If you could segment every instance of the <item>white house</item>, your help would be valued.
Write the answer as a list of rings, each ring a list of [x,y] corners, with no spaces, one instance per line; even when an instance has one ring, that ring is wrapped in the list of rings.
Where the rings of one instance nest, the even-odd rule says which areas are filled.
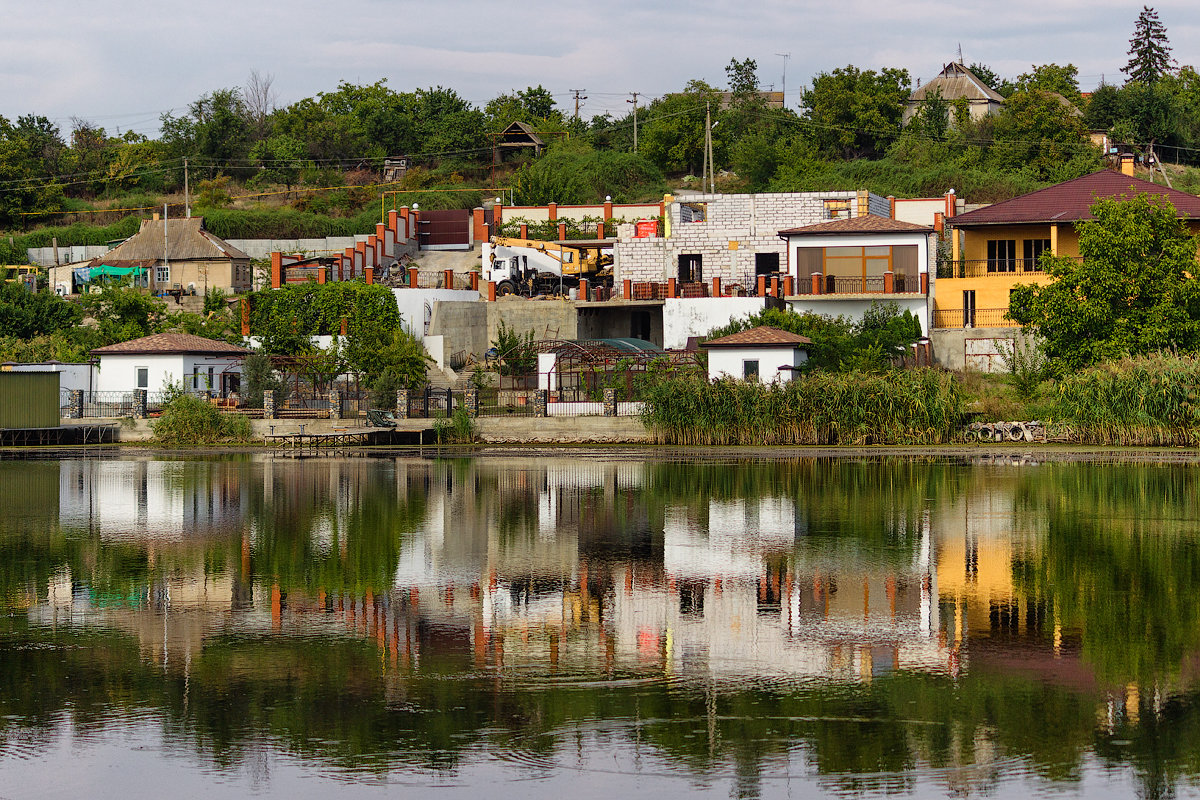
[[[710,381],[724,377],[765,383],[786,382],[794,377],[795,371],[808,360],[806,345],[813,344],[810,338],[767,326],[761,326],[705,342],[701,346],[708,351],[708,376]]]
[[[222,396],[240,389],[241,361],[252,352],[232,344],[183,333],[161,333],[92,350],[92,355],[99,359],[99,374],[96,391],[112,391],[129,392],[137,388],[158,392],[168,385],[182,383],[185,388],[192,390],[210,389]]]
[[[787,297],[788,305],[799,314],[808,312],[859,319],[876,302],[891,302],[915,315],[926,333],[930,330],[929,302],[931,281],[930,264],[937,252],[931,241],[936,237],[932,228],[883,217],[868,215],[837,220],[779,231],[778,236],[786,241],[787,261],[786,272],[796,279],[796,295]]]

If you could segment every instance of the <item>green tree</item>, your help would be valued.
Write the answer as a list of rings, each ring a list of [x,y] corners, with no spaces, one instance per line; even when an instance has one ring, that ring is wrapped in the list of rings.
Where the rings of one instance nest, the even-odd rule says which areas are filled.
[[[82,316],[80,309],[75,304],[67,302],[49,291],[31,292],[18,283],[0,282],[0,329],[5,335],[27,340],[37,336],[69,331],[79,324]]]
[[[729,91],[737,98],[756,94],[759,90],[759,80],[757,74],[757,62],[753,59],[747,58],[739,62],[735,59],[731,59],[725,70],[729,84]]]
[[[122,285],[106,285],[99,294],[84,295],[81,303],[86,314],[96,322],[102,344],[110,344],[134,339],[160,332],[169,320],[165,305],[160,301],[133,287]]]
[[[812,137],[826,154],[848,159],[880,156],[899,134],[903,105],[910,92],[911,82],[907,70],[886,68],[877,73],[872,70],[862,71],[851,65],[815,76],[812,88],[803,93],[804,118],[810,123]]]
[[[1146,84],[1153,84],[1170,71],[1173,60],[1165,26],[1161,23],[1155,10],[1149,7],[1144,6],[1135,23],[1135,30],[1130,40],[1129,61],[1122,70],[1128,77],[1130,81]]]
[[[1018,285],[1011,292],[1009,314],[1014,320],[1045,339],[1047,355],[1069,369],[1077,369],[1120,356],[1143,354],[1172,347],[1192,352],[1200,348],[1200,281],[1196,277],[1197,242],[1168,201],[1143,194],[1127,199],[1103,199],[1091,207],[1094,219],[1077,223],[1081,259],[1042,256],[1051,282],[1043,286]]]
[[[271,183],[284,184],[289,192],[299,179],[301,169],[309,163],[304,160],[304,142],[288,134],[276,134],[258,142],[250,152],[250,158],[257,162],[259,172],[254,176],[253,182],[264,185]]]
[[[1043,181],[1057,181],[1075,177],[1100,165],[1100,155],[1089,141],[1079,111],[1056,94],[1044,90],[1033,89],[1015,93],[1007,99],[1003,109],[992,124],[994,142],[991,156],[993,163],[1005,170],[1029,170]]]
[[[706,104],[714,113],[720,108],[720,93],[713,87],[702,81],[694,80],[688,83],[684,92],[667,95],[652,102],[639,116],[639,151],[664,172],[685,172],[697,174],[701,171],[704,150],[705,110]],[[720,161],[724,159],[715,154],[713,159]]]
[[[1058,93],[1078,107],[1082,105],[1082,98],[1078,83],[1078,69],[1072,63],[1062,67],[1054,63],[1039,65],[1033,65],[1030,72],[1019,75],[1016,82],[1016,90],[1026,92],[1034,89]]]

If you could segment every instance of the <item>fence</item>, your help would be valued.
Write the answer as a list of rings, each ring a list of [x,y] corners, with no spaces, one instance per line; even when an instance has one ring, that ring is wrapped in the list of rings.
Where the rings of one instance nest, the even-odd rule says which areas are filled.
[[[999,309],[975,309],[969,312],[959,309],[935,309],[933,317],[933,328],[938,329],[973,328],[1008,327],[1019,327],[1017,323],[1007,318],[1008,308]]]
[[[1043,274],[1045,270],[1039,259],[1031,258],[994,258],[992,259],[966,259],[942,261],[938,266],[937,274],[938,278],[967,278],[1010,275],[1015,274]],[[1082,258],[1075,257],[1058,257],[1082,263]]]

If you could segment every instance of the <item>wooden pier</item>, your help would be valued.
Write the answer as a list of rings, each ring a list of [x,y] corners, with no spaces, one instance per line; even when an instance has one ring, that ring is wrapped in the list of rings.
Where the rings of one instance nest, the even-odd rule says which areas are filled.
[[[431,433],[423,430],[400,430],[380,428],[348,428],[318,433],[294,432],[264,435],[264,439],[270,444],[275,455],[296,458],[342,455],[371,446],[426,444],[432,439]]]

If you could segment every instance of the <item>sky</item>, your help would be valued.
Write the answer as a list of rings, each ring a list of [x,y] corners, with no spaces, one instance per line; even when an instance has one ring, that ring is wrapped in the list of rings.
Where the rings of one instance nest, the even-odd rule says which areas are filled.
[[[245,85],[252,70],[271,77],[279,106],[335,88],[340,82],[371,83],[384,78],[397,91],[442,85],[480,106],[499,94],[541,84],[553,93],[559,107],[574,113],[573,89],[585,90],[580,115],[625,114],[630,92],[640,92],[639,106],[696,78],[724,87],[729,59],[755,59],[762,88],[786,89],[788,106],[795,108],[813,76],[850,63],[861,69],[906,68],[915,83],[931,78],[961,50],[965,63],[982,62],[1006,78],[1043,63],[1076,64],[1084,92],[1102,82],[1122,83],[1128,43],[1142,3],[1067,0],[831,2],[752,0],[745,2],[618,0],[589,4],[565,0],[522,0],[507,3],[476,0],[193,0],[189,2],[126,0],[0,0],[0,115],[12,120],[28,112],[49,117],[67,133],[77,117],[114,133],[130,130],[156,137],[162,112],[182,113],[193,100],[214,89]],[[1155,5],[1180,65],[1197,63],[1194,49],[1200,29],[1200,3],[1176,2]]]

